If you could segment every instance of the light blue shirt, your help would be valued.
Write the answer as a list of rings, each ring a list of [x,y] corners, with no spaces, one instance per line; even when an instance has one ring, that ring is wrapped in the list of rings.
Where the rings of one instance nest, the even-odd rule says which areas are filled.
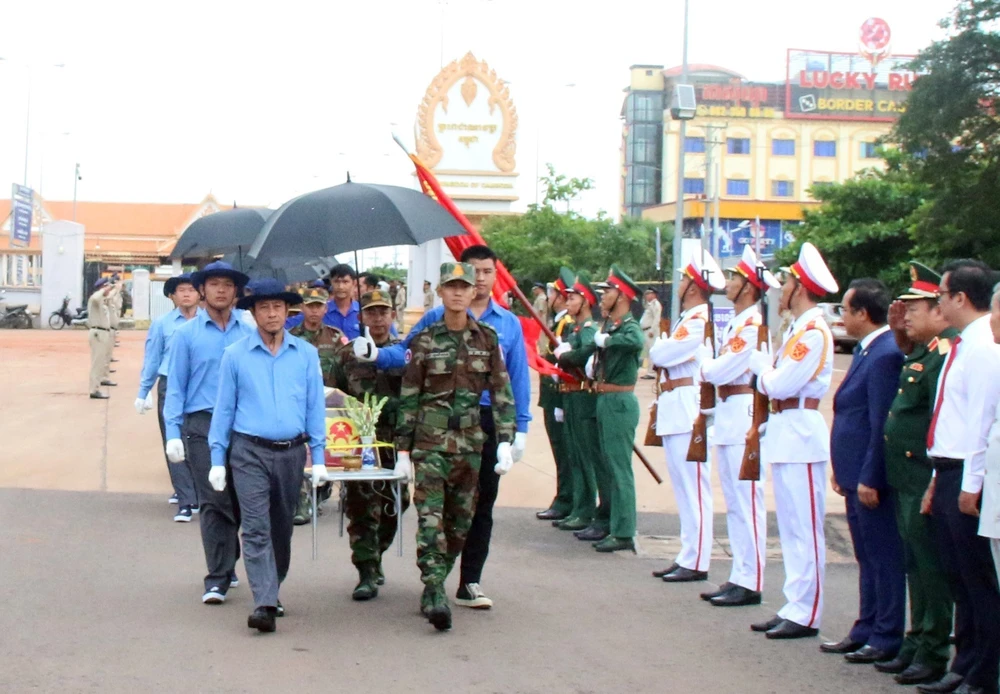
[[[256,331],[243,322],[235,313],[231,314],[223,332],[206,312],[201,312],[198,316],[177,328],[174,333],[170,351],[167,393],[164,409],[166,439],[180,438],[180,430],[184,415],[201,411],[213,411],[218,388],[219,367],[225,348]]]
[[[285,331],[278,353],[274,356],[256,332],[225,349],[220,367],[218,391],[208,439],[213,467],[224,465],[232,431],[275,441],[287,441],[307,432],[313,461],[323,461],[326,439],[324,389],[317,348]]]
[[[497,332],[514,395],[516,415],[516,431],[526,433],[532,417],[530,410],[531,394],[530,377],[522,329],[519,319],[511,312],[501,307],[491,299],[482,316],[476,317],[469,310],[469,315],[490,326]],[[393,346],[379,349],[376,365],[379,369],[402,368],[405,364],[405,355],[411,341],[415,336],[432,324],[441,320],[444,314],[444,306],[438,306],[427,311],[421,319],[410,331],[403,341]],[[479,405],[488,408],[491,404],[489,391],[484,391]]]
[[[168,377],[168,364],[171,340],[176,329],[188,321],[178,307],[174,309],[152,323],[148,331],[145,343],[144,360],[140,380],[139,399],[145,399],[156,382],[157,377]],[[204,312],[199,306],[196,310],[196,316]]]

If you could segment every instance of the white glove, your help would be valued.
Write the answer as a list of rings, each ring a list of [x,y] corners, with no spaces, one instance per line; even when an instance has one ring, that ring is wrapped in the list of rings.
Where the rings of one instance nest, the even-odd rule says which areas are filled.
[[[763,422],[763,423],[759,425],[758,430],[759,435],[764,435],[765,432],[767,427],[767,422]]]
[[[756,375],[759,376],[763,373],[770,371],[772,368],[771,359],[769,355],[759,350],[754,350],[750,356],[749,365],[750,370]]]
[[[501,442],[497,448],[497,462],[494,469],[497,474],[502,476],[509,472],[514,463],[510,442]]]
[[[560,381],[558,374],[551,374],[550,377],[551,378],[553,382],[558,384]]]
[[[708,409],[701,409],[700,412],[703,415],[707,417],[710,416],[714,416],[715,412],[715,408],[710,408]]]
[[[171,439],[166,442],[165,450],[168,461],[172,463],[182,463],[185,459],[185,453],[182,440],[180,439]]]
[[[360,361],[365,362],[372,362],[376,361],[379,351],[370,335],[369,329],[366,325],[363,335],[354,340],[353,345],[354,356]]]
[[[553,356],[557,359],[562,355],[572,350],[572,347],[567,343],[560,340],[559,343],[553,351]]]
[[[526,447],[526,433],[517,432],[514,437],[512,454],[514,462],[519,462],[523,457]]]
[[[713,359],[714,357],[713,350],[708,345],[703,343],[695,350],[695,357],[698,363]]]
[[[556,422],[564,422],[564,411],[560,408],[554,408],[554,417]]]
[[[313,486],[317,486],[329,480],[329,475],[325,464],[313,464],[311,470],[312,480]]]
[[[610,336],[608,333],[600,332],[595,334],[594,339],[595,343],[598,348],[603,348],[607,342]]]
[[[136,411],[139,415],[143,415],[147,410],[152,408],[148,404],[148,398],[136,398],[134,402],[134,407]]]
[[[595,372],[594,361],[596,355],[592,355],[587,361],[585,367],[585,372],[588,378],[593,379],[595,378]]]
[[[397,454],[397,458],[395,468],[396,473],[402,475],[404,483],[409,483],[413,478],[413,470],[409,452],[402,451]]]
[[[669,339],[669,336],[667,332],[661,332],[660,337],[660,339],[665,340]]]
[[[213,489],[218,492],[223,492],[226,488],[226,469],[224,465],[213,465],[210,469],[208,477],[209,482]]]
[[[150,410],[154,407],[152,390],[147,395],[145,399],[144,404],[146,410]]]

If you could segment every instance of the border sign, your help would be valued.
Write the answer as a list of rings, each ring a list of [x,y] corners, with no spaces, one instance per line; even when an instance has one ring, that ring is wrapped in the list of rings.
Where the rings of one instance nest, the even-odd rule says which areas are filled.
[[[30,246],[33,211],[33,189],[15,183],[12,187],[12,199],[10,233],[10,247],[26,247]]]

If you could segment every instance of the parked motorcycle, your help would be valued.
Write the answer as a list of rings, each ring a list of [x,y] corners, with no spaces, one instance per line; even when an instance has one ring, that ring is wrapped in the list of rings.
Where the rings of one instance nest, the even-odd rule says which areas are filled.
[[[48,324],[51,329],[60,330],[64,327],[71,324],[73,317],[70,313],[69,308],[69,303],[72,298],[68,295],[64,297],[61,307],[59,310],[53,312],[48,320]]]
[[[0,328],[28,329],[32,327],[32,319],[30,314],[27,309],[27,305],[7,305],[4,301],[5,292],[0,289]]]
[[[88,311],[85,307],[81,307],[76,309],[76,314],[71,320],[71,324],[74,326],[86,326],[87,324]]]

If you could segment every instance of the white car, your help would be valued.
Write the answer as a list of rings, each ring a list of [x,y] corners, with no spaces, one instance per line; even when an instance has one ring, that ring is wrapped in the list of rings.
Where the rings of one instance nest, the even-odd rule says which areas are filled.
[[[851,352],[858,341],[847,334],[842,315],[843,309],[843,305],[838,303],[821,303],[817,305],[823,310],[823,316],[827,323],[831,331],[834,341],[835,351]]]

